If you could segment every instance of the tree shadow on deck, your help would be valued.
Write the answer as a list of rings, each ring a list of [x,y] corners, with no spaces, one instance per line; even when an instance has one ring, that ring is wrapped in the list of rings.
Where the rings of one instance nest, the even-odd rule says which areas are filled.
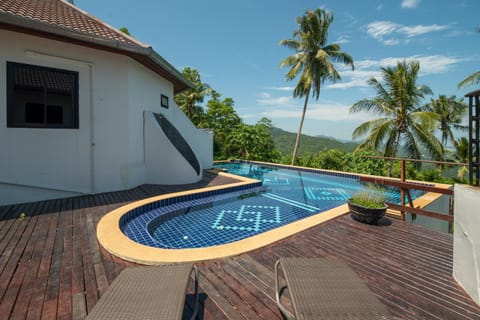
[[[218,175],[209,171],[204,171],[202,180],[198,182],[194,183],[178,185],[164,185],[146,184],[127,190],[108,192],[64,198],[0,206],[0,221],[14,219],[23,219],[39,215],[86,209],[98,208],[99,211],[105,213],[127,203],[165,194],[190,190],[238,182],[238,180]]]

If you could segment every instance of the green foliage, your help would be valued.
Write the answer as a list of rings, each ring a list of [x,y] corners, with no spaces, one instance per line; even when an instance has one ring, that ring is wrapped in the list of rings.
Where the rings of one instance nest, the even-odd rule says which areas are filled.
[[[352,203],[363,207],[370,208],[384,208],[385,206],[386,197],[385,193],[383,189],[371,187],[364,190],[360,191],[352,196],[349,200]]]
[[[370,151],[357,151],[352,153],[347,153],[345,157],[346,157],[348,161],[348,165],[345,169],[350,172],[360,173],[364,174],[375,175],[384,175],[386,170],[386,164],[384,159],[374,158],[370,158],[367,156],[372,156],[375,154]]]
[[[411,179],[415,180],[419,178],[418,172],[418,165],[417,167],[414,163],[407,161],[406,160],[405,167],[405,178],[407,179]],[[393,165],[392,170],[391,176],[396,178],[400,178],[401,174],[401,165],[400,161],[395,161]]]
[[[434,169],[429,169],[427,170],[422,170],[422,171],[418,173],[418,180],[427,181],[438,182],[436,183],[454,184],[456,181],[452,178],[448,178],[443,176],[440,170]]]
[[[185,114],[189,117],[193,124],[200,127],[205,127],[204,110],[200,103],[202,103],[207,95],[211,94],[212,91],[209,85],[201,81],[200,73],[198,70],[188,67],[187,67],[182,70],[182,75],[193,84],[193,88],[184,91],[176,95],[174,99],[176,103]]]
[[[461,100],[457,100],[455,96],[448,97],[444,95],[439,95],[438,99],[432,99],[429,103],[425,105],[425,110],[432,112],[438,115],[437,123],[438,129],[441,133],[442,144],[446,146],[449,140],[453,146],[455,142],[454,134],[452,129],[466,130],[468,128],[462,125],[463,118],[468,109],[467,105]]]
[[[127,27],[123,27],[119,29],[120,31],[130,36],[131,36],[131,34],[128,29]]]
[[[234,155],[238,158],[249,160],[272,161],[278,158],[278,154],[274,148],[274,144],[269,132],[270,131],[271,121],[265,118],[263,118],[254,125],[242,124],[233,132],[229,142],[230,147],[229,154]]]
[[[221,94],[212,89],[209,85],[202,82],[199,71],[188,67],[183,69],[182,74],[193,84],[193,88],[185,91],[175,96],[175,102],[179,106],[195,125],[201,128],[208,128],[212,129],[214,137],[213,145],[214,159],[218,160],[234,158],[250,160],[273,161],[280,159],[280,153],[274,149],[274,143],[271,137],[270,132],[272,125],[269,119],[263,118],[254,125],[245,124],[238,115],[234,108],[234,100],[230,98],[221,99]],[[210,96],[205,108],[201,105],[207,96]]]
[[[325,150],[335,149],[347,152],[351,152],[356,148],[357,144],[353,142],[341,142],[332,138],[317,136],[311,136],[302,134],[301,139],[302,142],[299,146],[298,153],[299,158],[303,158],[311,156]],[[285,131],[279,128],[272,127],[270,132],[277,150],[284,156],[291,154],[294,146],[296,134],[294,133]]]
[[[402,146],[408,158],[421,159],[422,153],[426,153],[431,159],[442,160],[444,151],[442,145],[434,135],[433,130],[439,115],[429,110],[420,103],[427,94],[433,93],[430,88],[416,83],[420,69],[420,65],[417,61],[408,62],[398,62],[395,67],[385,67],[381,68],[383,83],[372,77],[368,82],[378,92],[373,99],[365,99],[358,101],[351,107],[350,112],[358,112],[362,111],[371,112],[379,116],[379,118],[365,122],[356,128],[353,133],[354,138],[367,136],[357,149],[362,150],[382,151],[385,157],[396,157]],[[387,175],[390,176],[392,169],[393,159],[388,169]]]
[[[480,71],[476,71],[463,80],[458,84],[458,88],[462,88],[468,86],[480,83]]]
[[[239,159],[286,163],[290,163],[289,155],[295,143],[295,134],[273,127],[271,120],[263,118],[253,125],[245,124],[236,112],[234,106],[234,101],[231,97],[222,99],[220,94],[201,82],[200,74],[197,70],[186,68],[183,73],[191,82],[195,83],[195,89],[176,96],[175,100],[177,104],[182,104],[182,109],[190,114],[192,122],[199,127],[212,129],[214,134],[214,160],[233,159]],[[344,143],[331,138],[302,135],[302,144],[299,149],[297,163],[302,166],[348,172],[384,176],[388,173],[389,162],[379,158],[371,158],[368,156],[379,155],[373,150],[359,148],[354,152],[358,144],[351,142]],[[455,171],[451,178],[446,178],[445,171],[431,166],[421,171],[419,167],[407,161],[406,166],[406,178],[445,183],[464,182],[465,169],[462,177],[455,177]],[[449,154],[451,161],[466,162],[467,148],[466,138],[455,141],[455,151]],[[400,177],[400,163],[395,160],[390,174],[396,177]],[[433,127],[426,116],[417,118],[420,125],[427,125],[433,132]],[[207,95],[211,97],[204,108],[201,104]],[[378,146],[380,147],[389,144],[387,142]],[[407,153],[400,156],[408,156]]]

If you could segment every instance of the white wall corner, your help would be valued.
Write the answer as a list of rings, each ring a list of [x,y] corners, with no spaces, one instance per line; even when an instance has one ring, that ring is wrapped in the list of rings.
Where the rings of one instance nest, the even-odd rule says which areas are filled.
[[[459,283],[478,305],[480,305],[480,231],[480,215],[478,209],[480,206],[480,188],[464,185],[456,184],[454,188],[454,210],[455,214],[454,229],[454,245],[453,278]]]

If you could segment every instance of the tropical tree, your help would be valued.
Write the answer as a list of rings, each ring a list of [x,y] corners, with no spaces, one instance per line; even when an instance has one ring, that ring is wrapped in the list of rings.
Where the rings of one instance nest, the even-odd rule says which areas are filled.
[[[480,71],[478,71],[473,73],[463,80],[458,84],[458,87],[461,88],[471,85],[478,84],[480,83]]]
[[[454,151],[453,155],[456,162],[463,163],[468,163],[469,161],[468,153],[469,145],[468,141],[466,137],[462,137],[458,139],[457,139],[454,145],[455,150]],[[457,172],[457,176],[458,178],[463,180],[468,172],[468,166],[464,165],[461,165]]]
[[[127,27],[123,27],[119,29],[120,31],[130,36],[132,36]]]
[[[397,63],[397,67],[382,67],[381,71],[383,79],[383,83],[375,78],[368,79],[368,84],[374,87],[377,93],[373,99],[364,99],[357,102],[350,108],[350,112],[357,112],[364,111],[371,112],[380,116],[379,118],[364,122],[353,131],[353,138],[358,138],[367,135],[364,141],[359,144],[357,150],[383,150],[383,157],[396,157],[400,146],[402,144],[408,157],[418,159],[422,158],[422,150],[420,146],[431,156],[436,159],[441,159],[443,155],[443,148],[440,142],[433,134],[433,128],[438,117],[434,112],[426,111],[421,105],[421,101],[426,94],[432,94],[431,88],[424,85],[417,85],[417,79],[420,68],[419,62],[413,61],[408,63],[404,61]],[[391,176],[393,161],[391,159],[387,175]]]
[[[354,68],[353,59],[349,54],[342,52],[339,44],[327,44],[328,38],[328,30],[333,20],[333,14],[321,9],[316,9],[315,11],[307,10],[305,15],[297,18],[298,30],[293,31],[293,38],[281,40],[280,44],[294,50],[294,54],[286,58],[281,62],[280,67],[288,67],[290,68],[286,75],[287,80],[292,80],[299,76],[298,82],[293,92],[293,97],[301,98],[305,97],[301,119],[292,156],[291,164],[294,165],[310,94],[318,101],[321,85],[327,80],[334,82],[342,78],[332,62],[341,62]]]
[[[458,88],[462,88],[470,85],[479,84],[480,82],[480,71],[476,71],[463,80],[458,84]],[[480,32],[480,28],[477,28],[476,30],[479,34]]]
[[[270,132],[272,125],[271,120],[266,118],[262,118],[254,125],[245,124],[243,123],[236,128],[228,138],[230,149],[230,155],[244,159],[251,160],[272,161],[278,158],[279,154],[275,151],[273,139],[270,134]]]
[[[229,138],[233,133],[243,122],[234,109],[234,100],[231,98],[226,98],[220,101],[220,94],[216,93],[213,99],[209,100],[207,104],[206,121],[206,126],[214,131],[214,157],[217,159],[224,159],[230,156],[230,149]]]
[[[463,130],[468,128],[462,124],[463,118],[467,110],[467,105],[460,100],[457,100],[455,96],[448,97],[444,95],[440,95],[437,99],[433,99],[425,106],[426,110],[438,114],[438,128],[441,132],[441,140],[443,145],[446,146],[449,139],[452,146],[455,145],[455,137],[452,129]]]
[[[185,114],[189,117],[193,124],[197,125],[201,124],[204,119],[204,112],[203,108],[199,104],[203,102],[205,97],[210,94],[212,90],[208,84],[202,83],[199,71],[189,67],[185,67],[182,71],[183,76],[193,84],[193,88],[184,91],[180,93],[175,96],[175,101],[178,106],[183,110]]]

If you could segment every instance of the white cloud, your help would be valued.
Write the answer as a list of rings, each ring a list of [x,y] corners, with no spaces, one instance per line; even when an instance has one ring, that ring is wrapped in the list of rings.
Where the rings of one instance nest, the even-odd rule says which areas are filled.
[[[407,35],[407,37],[412,37],[420,35],[427,33],[438,31],[445,30],[449,28],[449,27],[450,26],[433,24],[434,25],[430,25],[424,26],[425,25],[408,26],[404,26],[400,28],[399,32],[401,32]]]
[[[433,55],[431,56],[414,56],[408,59],[414,59],[420,62],[420,70],[421,74],[427,75],[435,74],[439,74],[448,72],[452,66],[464,60],[459,58],[439,55]]]
[[[272,86],[274,87],[265,87],[265,90],[269,90],[282,91],[293,91],[294,89],[294,87],[290,86],[286,86],[278,87]]]
[[[372,37],[385,44],[390,46],[399,44],[402,42],[398,37],[402,36],[405,37],[410,38],[425,34],[432,32],[440,31],[445,30],[451,27],[447,25],[439,25],[435,24],[431,25],[416,25],[408,26],[399,24],[389,21],[374,21],[366,26],[366,32]],[[408,38],[403,42],[408,43]],[[396,37],[392,37],[395,35]]]
[[[395,67],[399,61],[410,61],[417,60],[420,64],[420,75],[432,75],[445,73],[449,71],[457,64],[465,60],[460,58],[440,55],[431,55],[429,56],[415,55],[407,57],[389,57],[379,60],[363,60],[355,61],[356,69],[352,71],[345,68],[340,68],[340,72],[342,76],[343,80],[333,84],[329,84],[324,88],[331,89],[366,88],[370,87],[366,82],[371,78],[377,78],[381,77],[380,67]]]
[[[420,0],[403,0],[401,6],[403,8],[415,8],[419,6]]]
[[[276,106],[280,107],[285,106],[291,106],[295,105],[293,101],[293,98],[289,97],[282,96],[280,97],[274,97],[270,94],[265,92],[263,92],[258,95],[257,100],[256,99],[257,104],[264,106]]]
[[[311,120],[340,121],[365,121],[371,119],[373,115],[361,112],[357,113],[350,113],[349,110],[351,106],[347,105],[330,102],[331,103],[309,104],[306,117]],[[302,111],[302,104],[300,103],[294,108],[277,108],[265,111],[261,113],[261,117],[267,117],[273,119],[300,119]],[[242,115],[242,119],[246,116],[250,115]]]
[[[400,42],[400,40],[398,39],[390,38],[392,39],[388,39],[383,42],[385,45],[390,46],[398,45]]]
[[[343,44],[351,42],[350,41],[349,36],[345,35],[342,35],[334,42],[338,44]]]
[[[368,87],[367,80],[373,77],[376,77],[381,73],[377,70],[363,70],[357,67],[357,70],[353,71],[349,70],[341,72],[342,78],[345,80],[330,84],[325,87],[331,89],[346,89],[356,87]]]
[[[395,23],[387,21],[376,21],[367,25],[367,33],[373,37],[379,40],[383,40],[384,37],[392,33],[397,29],[398,29],[399,25]]]

